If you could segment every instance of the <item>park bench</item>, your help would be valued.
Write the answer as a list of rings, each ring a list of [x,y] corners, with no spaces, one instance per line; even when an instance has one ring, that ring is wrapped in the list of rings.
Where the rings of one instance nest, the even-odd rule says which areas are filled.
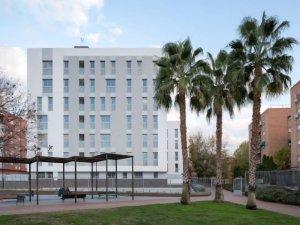
[[[3,200],[16,199],[16,204],[19,204],[17,203],[22,202],[24,206],[25,199],[25,195],[19,194],[0,194],[0,200]]]
[[[63,193],[61,196],[61,198],[62,200],[75,198],[75,194],[74,192],[71,192],[67,193]],[[76,194],[77,198],[82,198],[84,201],[86,197],[86,193],[79,193],[79,192]]]

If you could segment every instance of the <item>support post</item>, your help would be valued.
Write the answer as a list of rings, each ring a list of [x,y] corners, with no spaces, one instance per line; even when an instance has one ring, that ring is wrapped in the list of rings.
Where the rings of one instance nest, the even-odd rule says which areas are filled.
[[[29,190],[29,201],[31,202],[32,197],[32,193],[31,178],[31,163],[29,163],[29,169],[28,176],[28,180],[29,184],[28,182]]]
[[[63,187],[65,190],[65,163],[63,163]]]
[[[96,193],[98,190],[98,176],[97,163],[99,162],[96,162]]]
[[[132,155],[132,200],[134,200],[134,158]]]
[[[94,187],[93,180],[93,161],[91,164],[91,187],[92,189],[91,196],[93,200],[93,194],[94,196],[93,189],[93,185]]]
[[[108,202],[108,173],[107,175],[108,171],[108,162],[107,153],[106,155],[106,202]]]
[[[36,204],[39,205],[39,158],[37,155],[36,160]]]
[[[76,157],[74,161],[75,173],[75,203],[77,203],[77,161]]]
[[[118,175],[117,164],[117,158],[115,161],[115,196],[117,199],[118,195],[118,180],[117,173]]]
[[[4,164],[2,161],[2,168],[1,166],[2,174],[2,189],[6,188],[5,187],[4,176]]]

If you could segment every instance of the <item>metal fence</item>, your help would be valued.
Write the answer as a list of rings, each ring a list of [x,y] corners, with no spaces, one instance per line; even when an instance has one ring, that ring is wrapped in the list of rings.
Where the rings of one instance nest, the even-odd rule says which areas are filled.
[[[272,185],[280,187],[296,187],[300,188],[300,170],[283,170],[279,171],[257,171],[256,174],[256,181],[257,185]]]

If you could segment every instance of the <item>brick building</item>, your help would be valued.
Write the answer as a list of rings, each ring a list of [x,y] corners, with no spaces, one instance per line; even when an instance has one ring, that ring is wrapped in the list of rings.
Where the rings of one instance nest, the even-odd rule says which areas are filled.
[[[26,157],[27,152],[26,147],[26,134],[27,122],[21,118],[8,113],[0,114],[0,156],[5,156]],[[26,172],[26,164],[16,164],[4,163],[0,165],[1,171],[5,173],[19,173]]]
[[[291,107],[281,108],[269,108],[264,111],[261,115],[261,157],[264,155],[270,156],[274,156],[277,151],[284,147],[290,146],[291,150],[291,166],[294,168],[300,168],[300,80],[292,87],[290,91],[291,99]],[[251,139],[251,135],[252,123],[249,126],[249,140]]]

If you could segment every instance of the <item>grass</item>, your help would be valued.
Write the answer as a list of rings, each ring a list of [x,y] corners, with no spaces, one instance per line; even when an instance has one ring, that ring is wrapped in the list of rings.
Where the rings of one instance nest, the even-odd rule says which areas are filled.
[[[244,225],[300,225],[300,218],[284,215],[263,210],[258,210],[254,211],[246,210],[244,206],[230,203],[197,202],[190,205],[185,206],[178,204],[167,204],[132,207],[124,207],[112,209],[87,210],[72,212],[48,213],[34,214],[26,215],[0,216],[0,224],[3,225],[48,225],[52,224],[59,225],[91,225],[95,224],[100,225],[171,225]]]

